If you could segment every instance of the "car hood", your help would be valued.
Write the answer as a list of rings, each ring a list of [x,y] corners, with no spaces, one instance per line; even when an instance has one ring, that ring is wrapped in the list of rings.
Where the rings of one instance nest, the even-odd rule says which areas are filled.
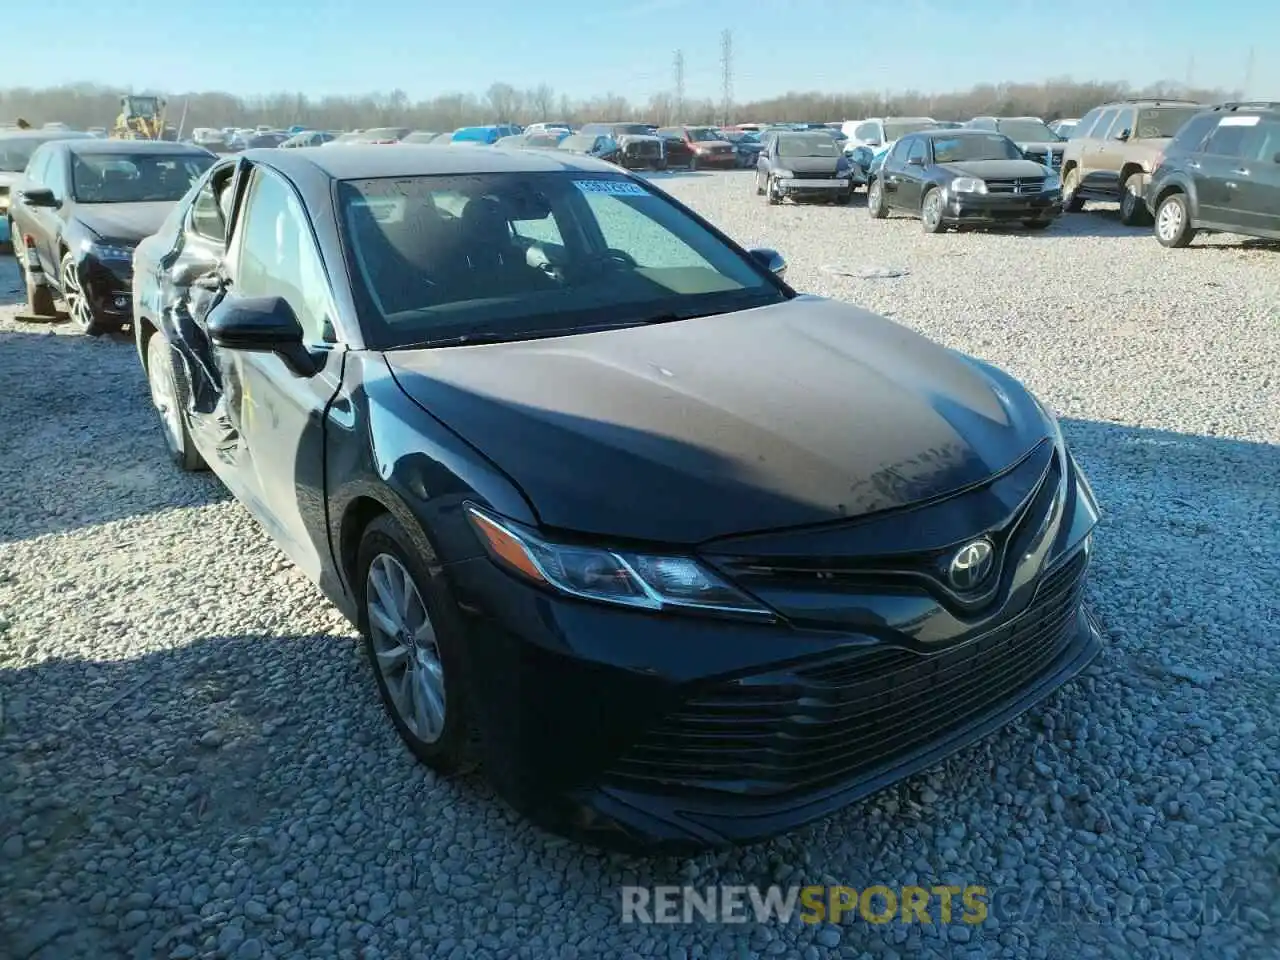
[[[802,296],[783,304],[687,321],[515,343],[387,352],[386,359],[399,384],[420,406],[460,435],[520,485],[543,525],[602,536],[690,545],[723,536],[841,520],[924,501],[971,486],[1012,465],[1049,432],[1034,400],[1010,378],[886,319],[838,302]]]
[[[1031,160],[1021,159],[1002,159],[998,160],[959,161],[939,165],[957,175],[983,179],[993,179],[1027,177],[1042,177],[1046,175],[1043,165]]]
[[[78,221],[102,238],[136,243],[156,232],[173,209],[174,201],[129,203],[76,204],[75,216]]]

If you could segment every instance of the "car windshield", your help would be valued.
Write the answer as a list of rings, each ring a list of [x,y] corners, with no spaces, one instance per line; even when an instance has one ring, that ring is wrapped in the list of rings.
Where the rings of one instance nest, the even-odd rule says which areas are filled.
[[[1139,138],[1173,138],[1184,124],[1204,108],[1196,106],[1186,107],[1163,107],[1142,109],[1138,112],[1137,125],[1133,135]]]
[[[780,157],[838,157],[842,151],[836,141],[826,134],[821,132],[800,134],[783,134],[778,137],[777,152]]]
[[[931,129],[936,125],[932,120],[918,119],[920,120],[884,120],[884,127],[887,140],[895,141],[909,134]]]
[[[954,137],[937,137],[933,140],[934,162],[939,164],[944,163],[987,160],[1022,159],[1023,155],[1015,143],[1002,134],[979,135],[968,134]]]
[[[1029,143],[1055,142],[1060,138],[1045,124],[1039,119],[1017,119],[997,120],[997,130],[1016,142]]]
[[[1078,125],[1076,122],[1063,122],[1058,125],[1057,130],[1058,137],[1069,138],[1072,134]]]
[[[719,131],[709,128],[688,128],[688,139],[694,142],[701,142],[722,141],[723,138]]]
[[[614,134],[631,136],[642,135],[652,135],[653,131],[647,126],[640,124],[622,124],[613,128]]]
[[[661,195],[629,177],[569,172],[431,176],[341,182],[339,189],[339,218],[367,342],[380,349],[481,340],[519,339],[723,313],[779,302],[786,297],[768,274]]]
[[[84,203],[122,203],[176,201],[183,197],[196,179],[200,177],[214,161],[214,156],[191,153],[176,154],[154,153],[125,154],[112,152],[103,154],[79,153],[73,155],[71,169],[71,187],[74,200]]]

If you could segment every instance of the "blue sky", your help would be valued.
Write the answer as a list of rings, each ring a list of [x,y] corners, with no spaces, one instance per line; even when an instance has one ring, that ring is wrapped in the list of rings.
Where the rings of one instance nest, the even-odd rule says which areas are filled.
[[[1252,97],[1280,98],[1280,0],[1240,0],[1228,6],[1185,0],[1079,0],[1075,3],[1040,0],[786,0],[781,4],[742,0],[478,0],[453,4],[430,0],[219,0],[213,3],[176,0],[129,0],[124,4],[85,0],[7,4],[6,36],[46,38],[44,42],[10,43],[5,55],[6,85],[21,77],[30,86],[80,81],[178,91],[219,89],[238,94],[298,91],[321,95],[404,89],[413,100],[446,92],[482,92],[497,79],[525,89],[544,82],[576,99],[609,91],[640,100],[672,86],[673,51],[685,50],[687,96],[720,96],[719,33],[728,26],[734,35],[735,100],[747,100],[792,90],[951,90],[979,83],[1069,75],[1076,79],[1128,80],[1138,85],[1163,79],[1183,81],[1190,65],[1194,83],[1235,88],[1244,84],[1251,43],[1255,45]]]

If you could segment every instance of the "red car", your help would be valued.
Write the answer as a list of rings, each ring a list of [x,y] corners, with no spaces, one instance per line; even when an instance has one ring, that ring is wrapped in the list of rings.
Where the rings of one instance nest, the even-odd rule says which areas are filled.
[[[724,139],[720,131],[710,127],[680,126],[660,128],[658,134],[669,142],[673,140],[681,140],[689,150],[688,168],[693,169],[700,167],[713,167],[731,169],[738,165],[737,150],[732,143]],[[669,152],[669,165],[678,165],[678,161]]]

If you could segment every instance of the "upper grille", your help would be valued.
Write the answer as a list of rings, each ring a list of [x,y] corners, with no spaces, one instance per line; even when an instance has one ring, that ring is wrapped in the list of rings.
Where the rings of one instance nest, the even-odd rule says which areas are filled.
[[[831,179],[836,175],[832,172],[796,171],[791,175],[796,179]]]
[[[651,141],[643,141],[639,142],[633,142],[626,145],[625,151],[628,155],[639,156],[658,156],[661,150],[658,143]]]
[[[698,692],[638,742],[613,768],[611,780],[641,786],[653,784],[763,796],[816,789],[873,772],[970,724],[1018,694],[1051,666],[1071,641],[1071,629],[1080,604],[1088,558],[1084,551],[1043,578],[1030,605],[1021,616],[974,640],[926,656],[884,645],[830,659],[719,683]]]
[[[1029,177],[1027,178],[999,178],[986,180],[987,191],[991,194],[1013,194],[1038,193],[1043,190],[1045,177]]]

